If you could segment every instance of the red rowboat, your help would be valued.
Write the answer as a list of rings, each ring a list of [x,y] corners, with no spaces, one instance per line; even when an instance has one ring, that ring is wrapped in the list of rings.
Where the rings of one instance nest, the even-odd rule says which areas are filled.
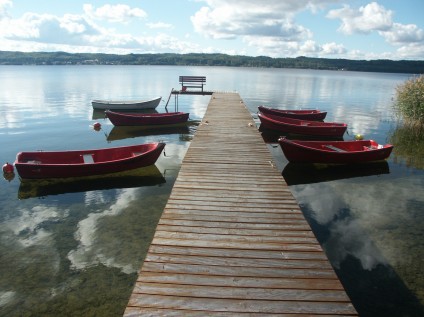
[[[345,132],[347,128],[347,124],[343,123],[327,122],[323,122],[304,120],[300,120],[288,118],[267,114],[259,113],[258,116],[261,122],[261,126],[266,129],[275,130],[280,132],[297,134],[318,136],[333,137],[342,137]]]
[[[154,164],[160,155],[165,146],[165,143],[147,143],[145,144],[119,147],[88,150],[60,151],[46,151],[24,152],[18,153],[14,164],[21,178],[25,179],[44,178],[61,178],[87,176],[118,172],[148,166]]]
[[[289,140],[282,136],[278,141],[282,149],[284,154],[289,161],[293,163],[330,163],[339,164],[360,163],[384,160],[389,157],[394,146],[389,144],[382,145],[372,140],[348,141],[311,141]]]
[[[152,125],[165,125],[181,123],[187,122],[190,113],[180,112],[156,113],[131,113],[115,112],[107,110],[104,112],[111,122],[116,126],[129,126]]]
[[[287,110],[270,108],[265,106],[258,106],[258,110],[262,113],[265,114],[269,114],[279,116],[296,119],[303,120],[318,121],[322,121],[326,118],[327,112],[322,111],[318,110]]]

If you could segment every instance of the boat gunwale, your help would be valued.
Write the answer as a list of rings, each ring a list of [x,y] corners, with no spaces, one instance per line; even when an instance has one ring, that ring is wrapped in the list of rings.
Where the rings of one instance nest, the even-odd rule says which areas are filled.
[[[306,129],[313,128],[340,128],[347,127],[347,123],[335,122],[324,122],[309,120],[297,119],[280,116],[269,114],[259,113],[258,116],[260,118],[266,118],[264,119],[276,124],[297,127],[308,128]],[[308,124],[301,125],[301,122],[304,122]],[[274,119],[276,118],[281,119],[281,120]],[[295,122],[289,122],[293,120]]]
[[[147,103],[151,102],[156,101],[159,99],[162,99],[161,95],[160,97],[156,97],[151,99],[141,100],[115,100],[109,99],[94,99],[92,100],[92,104],[94,103],[98,104],[113,105],[134,105]]]
[[[287,144],[291,144],[297,147],[307,149],[311,151],[330,153],[339,155],[343,155],[355,153],[360,153],[378,151],[383,150],[395,147],[391,144],[380,144],[375,141],[371,139],[367,140],[349,141],[326,141],[292,140],[288,139],[284,137],[282,137],[277,140],[281,144],[280,142],[286,142]],[[333,144],[337,145],[342,144],[357,142],[365,145],[365,144],[369,144],[369,146],[373,146],[372,142],[379,146],[380,145],[383,147],[379,148],[370,148],[367,150],[349,150],[344,148],[340,148],[343,152],[339,152],[331,149],[320,148],[308,146],[301,143],[314,143],[318,144],[325,145],[324,143],[327,143],[327,145],[333,145]],[[284,140],[285,141],[279,141]]]
[[[155,118],[179,116],[187,115],[190,113],[184,112],[177,112],[157,113],[144,113],[124,112],[114,111],[107,109],[106,111],[105,109],[106,116],[109,112],[113,115],[125,117],[136,118]]]
[[[261,109],[265,109],[263,110],[268,111],[279,113],[281,113],[286,114],[284,113],[293,114],[298,114],[302,115],[309,114],[327,114],[327,111],[322,111],[318,109],[282,109],[269,107],[264,105],[257,106],[259,111],[262,112]]]

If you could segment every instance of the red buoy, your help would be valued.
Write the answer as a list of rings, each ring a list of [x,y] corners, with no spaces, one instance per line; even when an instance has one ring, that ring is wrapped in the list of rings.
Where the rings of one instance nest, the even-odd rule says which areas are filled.
[[[100,131],[101,126],[102,125],[98,122],[95,122],[93,125],[94,130],[98,131],[99,129]]]
[[[12,173],[14,172],[14,168],[12,164],[9,164],[7,161],[7,163],[3,165],[3,173],[8,174]]]

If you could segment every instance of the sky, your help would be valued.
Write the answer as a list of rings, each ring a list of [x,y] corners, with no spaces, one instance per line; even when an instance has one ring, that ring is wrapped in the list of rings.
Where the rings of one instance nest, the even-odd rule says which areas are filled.
[[[304,56],[325,58],[415,60],[424,60],[424,0],[380,0],[376,1],[356,0],[139,0],[96,1],[98,0],[0,0],[0,50],[29,52],[44,51],[63,51],[73,53],[111,53],[115,54],[166,53],[221,53],[235,55],[282,57],[293,57]]]

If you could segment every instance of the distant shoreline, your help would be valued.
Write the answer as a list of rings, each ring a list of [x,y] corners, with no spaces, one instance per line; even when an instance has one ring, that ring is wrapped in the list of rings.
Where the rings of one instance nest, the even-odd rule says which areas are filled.
[[[129,54],[125,55],[93,53],[42,52],[24,52],[0,51],[0,65],[158,65],[181,66],[216,66],[239,67],[282,68],[329,70],[372,72],[397,73],[424,74],[424,61],[418,60],[360,60],[338,59],[314,58],[301,56],[294,58],[274,58],[263,56],[256,57],[236,55],[195,53],[185,54],[164,53],[158,54]]]

